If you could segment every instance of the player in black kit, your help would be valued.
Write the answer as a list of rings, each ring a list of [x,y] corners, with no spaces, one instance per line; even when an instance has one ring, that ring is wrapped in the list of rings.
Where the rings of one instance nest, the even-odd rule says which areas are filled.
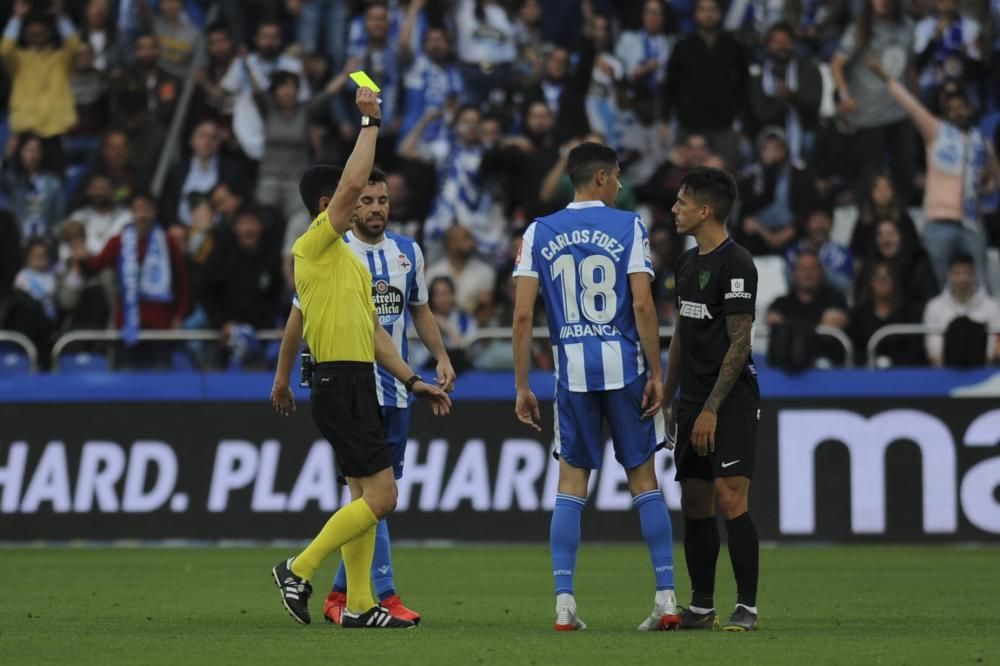
[[[753,465],[760,398],[756,370],[750,355],[757,286],[757,272],[750,253],[729,238],[725,224],[736,197],[736,186],[730,174],[714,168],[695,168],[684,178],[673,211],[679,233],[695,237],[698,246],[682,254],[675,270],[678,322],[670,345],[665,394],[668,400],[681,388],[676,417],[677,434],[675,460],[685,519],[685,554],[692,587],[692,603],[683,613],[680,629],[712,629],[718,622],[714,606],[715,568],[721,545],[715,514],[716,497],[725,519],[730,557],[737,586],[737,606],[722,628],[736,633],[757,628],[758,537],[748,510],[748,495]]]

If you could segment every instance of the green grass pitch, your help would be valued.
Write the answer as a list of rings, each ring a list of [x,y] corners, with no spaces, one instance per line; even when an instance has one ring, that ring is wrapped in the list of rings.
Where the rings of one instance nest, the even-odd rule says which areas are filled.
[[[399,548],[395,554],[397,581],[405,602],[424,613],[424,625],[414,631],[347,631],[319,622],[323,595],[336,562],[330,561],[322,568],[311,607],[315,622],[307,628],[295,624],[281,606],[268,569],[291,549],[0,549],[5,576],[0,589],[0,664],[203,664],[538,664],[935,664],[1000,664],[1000,550],[941,547],[844,547],[763,549],[760,598],[762,630],[748,635],[702,632],[642,634],[634,630],[652,606],[652,579],[646,552],[642,546],[583,546],[577,574],[577,600],[590,630],[567,635],[552,632],[553,602],[547,550],[542,546],[525,547]],[[725,548],[720,555],[717,605],[729,611],[734,593]],[[679,596],[686,603],[688,595],[682,552],[677,548]]]

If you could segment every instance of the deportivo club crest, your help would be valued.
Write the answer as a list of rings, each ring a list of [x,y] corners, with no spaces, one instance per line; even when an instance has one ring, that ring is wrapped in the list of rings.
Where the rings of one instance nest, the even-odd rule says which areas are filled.
[[[699,285],[700,289],[704,289],[708,282],[711,274],[710,271],[701,271],[699,275]]]

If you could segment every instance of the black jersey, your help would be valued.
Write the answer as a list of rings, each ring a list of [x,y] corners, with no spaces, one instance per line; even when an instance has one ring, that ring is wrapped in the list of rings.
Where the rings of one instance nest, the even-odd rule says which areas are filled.
[[[676,263],[676,301],[681,339],[680,397],[683,402],[703,404],[709,396],[716,382],[723,359],[729,348],[725,317],[731,314],[754,314],[755,310],[758,276],[750,252],[728,238],[715,250],[702,256],[696,247],[684,253]],[[757,407],[760,399],[756,369],[749,356],[746,366],[723,403],[724,407]]]

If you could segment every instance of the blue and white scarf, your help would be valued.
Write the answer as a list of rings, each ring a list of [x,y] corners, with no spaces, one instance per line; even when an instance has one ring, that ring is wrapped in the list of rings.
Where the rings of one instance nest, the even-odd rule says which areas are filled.
[[[803,134],[800,115],[795,104],[789,104],[786,112],[785,127],[790,156],[793,163],[797,165],[801,164],[801,154],[803,147]],[[764,94],[772,97],[777,94],[777,87],[775,77],[773,60],[769,59],[764,64],[762,78],[762,83]],[[785,72],[784,83],[789,92],[794,93],[798,91],[798,74],[797,63],[793,58],[787,65]]]
[[[663,34],[651,35],[642,30],[642,38],[644,53],[643,62],[653,59],[659,62],[658,68],[646,77],[646,83],[655,98],[665,77],[667,60],[669,55],[670,45],[667,37]]]
[[[124,342],[131,347],[138,342],[141,328],[140,300],[169,303],[173,300],[171,267],[169,248],[165,232],[160,227],[154,227],[150,234],[144,259],[140,263],[139,256],[139,234],[134,224],[130,224],[123,229],[121,236],[120,269],[123,293],[123,325],[122,334]]]
[[[493,197],[479,173],[482,159],[485,149],[481,146],[463,146],[455,142],[439,177],[442,184],[431,214],[426,222],[425,233],[431,238],[438,238],[455,223],[467,227],[472,234],[481,252],[488,255],[498,250],[504,230],[493,223]]]
[[[932,166],[943,173],[952,176],[960,176],[963,182],[962,193],[962,223],[971,229],[978,229],[980,217],[979,198],[979,190],[986,167],[988,154],[986,142],[978,129],[973,128],[966,132],[947,122],[941,122],[931,153]]]

